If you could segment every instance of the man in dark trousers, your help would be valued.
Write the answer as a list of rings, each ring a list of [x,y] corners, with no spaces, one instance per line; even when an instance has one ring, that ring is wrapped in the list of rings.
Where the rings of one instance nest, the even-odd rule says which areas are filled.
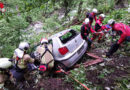
[[[88,42],[88,46],[91,47],[91,43],[92,43],[90,38],[88,36],[91,31],[91,33],[95,33],[95,32],[92,28],[89,22],[90,22],[88,18],[87,17],[81,27],[81,37]]]
[[[90,23],[89,21],[90,25],[92,25],[93,21],[93,18],[96,22],[97,20],[97,19],[96,15],[98,11],[96,11],[98,10],[94,8],[91,13],[87,13],[86,16],[86,18],[89,18]]]
[[[107,55],[108,57],[112,55],[113,53],[117,51],[121,43],[123,43],[125,41],[129,41],[130,43],[130,27],[129,26],[122,23],[116,23],[115,20],[111,19],[108,21],[108,23],[112,28],[113,32],[114,30],[119,36],[120,34],[120,39],[115,43],[111,46],[110,50],[106,53],[106,57]]]

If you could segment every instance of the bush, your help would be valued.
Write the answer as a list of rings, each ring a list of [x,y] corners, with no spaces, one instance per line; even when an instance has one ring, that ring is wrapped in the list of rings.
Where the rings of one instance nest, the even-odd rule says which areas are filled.
[[[0,43],[1,48],[0,50],[2,51],[0,55],[0,57],[11,57],[13,53],[12,54],[10,53],[15,50],[12,50],[17,47],[20,42],[21,41],[25,39],[22,37],[23,31],[27,26],[29,24],[27,23],[26,22],[23,18],[15,16],[16,17],[11,17],[5,16],[2,21],[4,22],[0,23],[0,34],[1,32],[0,36],[0,40],[1,38]],[[8,18],[8,21],[5,19]]]

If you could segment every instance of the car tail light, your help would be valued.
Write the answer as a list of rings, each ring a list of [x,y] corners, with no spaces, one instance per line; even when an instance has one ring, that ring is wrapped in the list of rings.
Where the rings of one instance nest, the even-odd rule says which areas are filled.
[[[67,47],[61,47],[63,48],[59,48],[59,51],[61,55],[65,55],[68,51]]]

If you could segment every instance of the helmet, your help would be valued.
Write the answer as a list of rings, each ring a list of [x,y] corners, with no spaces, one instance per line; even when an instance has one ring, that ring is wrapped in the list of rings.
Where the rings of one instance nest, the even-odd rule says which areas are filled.
[[[108,25],[111,25],[115,23],[115,20],[114,19],[110,19],[108,22]]]
[[[41,44],[46,43],[48,43],[48,40],[45,38],[41,38],[40,42]]]
[[[97,9],[94,8],[92,11],[93,13],[97,13],[98,12]]]
[[[10,68],[8,67],[12,66],[12,62],[9,61],[9,58],[0,58],[0,68],[5,69]]]
[[[30,46],[29,43],[25,42],[21,42],[19,45],[19,49],[23,50],[27,50]]]
[[[18,48],[14,50],[16,51],[14,52],[15,54],[18,58],[22,58],[24,54],[24,51]]]
[[[100,14],[99,18],[102,19],[106,18],[105,17],[105,15],[104,14]]]
[[[89,18],[86,18],[84,22],[86,24],[90,23],[89,22]]]

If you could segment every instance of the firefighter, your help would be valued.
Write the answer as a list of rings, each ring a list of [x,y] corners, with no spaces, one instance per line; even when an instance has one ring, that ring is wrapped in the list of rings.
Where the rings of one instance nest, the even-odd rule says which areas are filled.
[[[94,36],[90,39],[92,40],[96,39],[97,35],[98,37],[99,35],[98,42],[100,42],[102,37],[104,34],[105,33],[109,31],[110,27],[109,25],[102,25],[103,21],[105,17],[105,15],[104,14],[100,14],[99,19],[96,20],[95,27],[94,27],[96,32],[100,32],[100,34],[96,35],[97,34],[93,35]],[[105,32],[105,30],[106,30],[106,31]],[[103,34],[103,32],[104,32],[104,33]]]
[[[98,11],[96,11],[98,10],[94,8],[91,13],[87,14],[86,17],[88,17],[90,21],[91,22],[89,22],[91,26],[93,22],[93,20],[94,18],[96,22],[97,20],[97,19],[96,15]]]
[[[9,79],[10,75],[9,69],[12,65],[12,63],[9,58],[0,58],[0,90],[4,90],[5,87],[4,86],[6,80]]]
[[[14,62],[14,68],[10,70],[12,74],[12,78],[13,76],[16,80],[16,82],[26,81],[25,80],[25,75],[30,68],[27,67],[32,66],[32,68],[37,68],[33,65],[34,59],[30,57],[30,55],[26,53],[30,46],[29,47],[29,43],[25,42],[22,42],[18,45],[20,46],[16,49],[15,50],[13,58],[15,59]]]
[[[81,27],[81,37],[88,42],[89,49],[91,46],[92,41],[91,40],[88,36],[90,32],[92,33],[96,33],[92,28],[89,22],[90,21],[87,17]]]
[[[54,60],[52,52],[52,45],[50,44],[48,44],[48,40],[46,38],[42,38],[40,42],[40,45],[36,48],[36,52],[34,53],[39,53],[41,57],[39,69],[41,72],[41,74],[46,73],[43,75],[47,75],[51,70],[54,66]]]
[[[107,57],[108,55],[108,57],[112,55],[113,55],[114,52],[116,52],[121,44],[122,43],[125,41],[130,41],[130,27],[129,26],[122,23],[116,23],[115,20],[111,19],[108,21],[108,24],[112,27],[112,31],[115,31],[119,36],[120,34],[120,39],[116,42],[113,44],[112,45],[110,49],[106,54]]]

